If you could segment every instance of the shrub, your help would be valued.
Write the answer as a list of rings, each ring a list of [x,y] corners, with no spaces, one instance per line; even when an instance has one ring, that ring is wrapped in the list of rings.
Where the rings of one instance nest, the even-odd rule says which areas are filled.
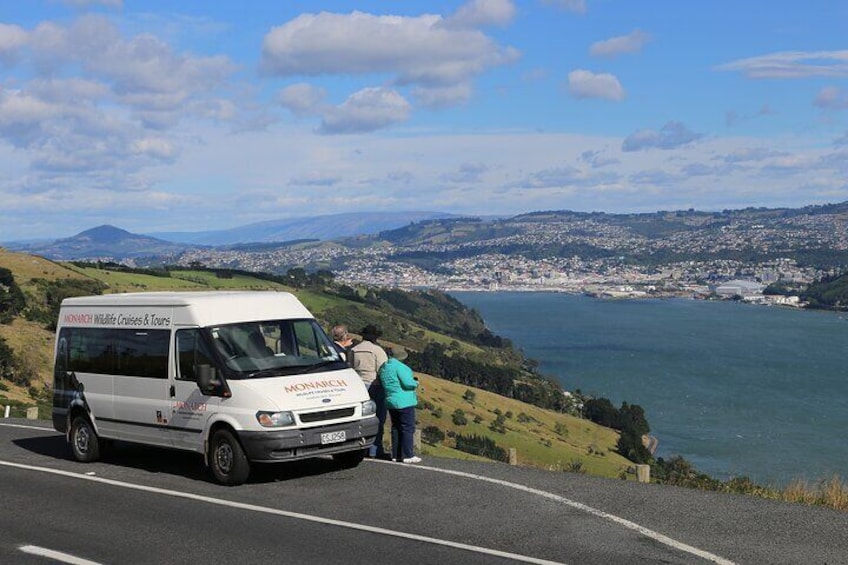
[[[492,421],[489,426],[489,429],[494,432],[504,434],[506,433],[505,419],[503,414],[498,414],[495,420]]]
[[[508,462],[508,454],[506,450],[498,446],[492,439],[474,434],[475,435],[465,436],[460,434],[456,436],[456,448],[461,451],[484,457],[498,461]]]
[[[460,426],[467,425],[467,419],[464,411],[460,409],[456,409],[452,415],[452,421],[455,425]]]
[[[439,428],[435,426],[426,426],[422,431],[422,441],[426,443],[431,445],[435,445],[444,441],[445,437],[445,433]]]
[[[476,393],[473,391],[469,389],[467,389],[464,394],[463,396],[463,400],[473,404],[474,401],[476,397]]]

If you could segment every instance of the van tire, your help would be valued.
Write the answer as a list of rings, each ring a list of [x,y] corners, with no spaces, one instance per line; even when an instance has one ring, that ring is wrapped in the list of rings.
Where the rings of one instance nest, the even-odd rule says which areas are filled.
[[[246,481],[250,473],[250,464],[240,444],[236,438],[229,430],[219,429],[213,434],[209,444],[208,458],[210,471],[217,482],[230,486],[240,485]]]
[[[79,462],[87,463],[97,461],[100,456],[100,441],[90,421],[84,416],[79,415],[74,417],[71,426],[69,436],[70,444],[74,459]]]
[[[334,454],[332,456],[334,461],[339,464],[343,468],[355,468],[362,462],[366,455],[367,451],[366,449],[357,450]]]

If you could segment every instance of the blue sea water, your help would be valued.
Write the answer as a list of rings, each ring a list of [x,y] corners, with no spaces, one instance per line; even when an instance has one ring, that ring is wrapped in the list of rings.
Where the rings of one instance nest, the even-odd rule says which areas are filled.
[[[455,292],[451,294],[481,314],[492,332],[507,338],[540,364],[539,372],[556,378],[566,389],[609,398],[617,406],[623,401],[644,407],[652,432],[659,440],[658,456],[682,455],[702,471],[720,479],[745,475],[762,484],[783,486],[796,477],[813,482],[837,474],[848,479],[848,363],[848,315],[760,306],[737,303],[673,299],[609,300],[560,293],[482,292]]]

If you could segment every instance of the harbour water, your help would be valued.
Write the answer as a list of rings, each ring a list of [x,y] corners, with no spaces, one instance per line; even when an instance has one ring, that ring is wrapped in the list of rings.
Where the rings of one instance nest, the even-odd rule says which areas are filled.
[[[529,357],[538,360],[540,373],[557,378],[564,388],[610,399],[617,407],[623,401],[642,406],[659,444],[657,456],[682,455],[701,471],[718,478],[746,475],[761,484],[783,486],[796,477],[813,482],[836,474],[848,478],[848,363],[848,316],[842,314],[749,305],[740,303],[671,299],[607,300],[561,293],[503,292],[454,292],[456,298],[479,312],[493,332],[509,339]]]

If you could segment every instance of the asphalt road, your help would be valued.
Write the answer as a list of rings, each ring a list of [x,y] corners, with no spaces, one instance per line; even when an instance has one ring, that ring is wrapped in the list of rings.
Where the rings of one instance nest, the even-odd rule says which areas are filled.
[[[421,466],[369,461],[352,470],[339,470],[329,458],[259,468],[245,485],[229,488],[210,482],[199,456],[120,443],[100,462],[85,465],[72,461],[65,441],[44,422],[0,419],[0,563],[157,564],[184,563],[305,563],[338,564],[365,563],[561,563],[574,564],[691,563],[848,564],[848,513],[753,498],[491,464],[427,458]]]

